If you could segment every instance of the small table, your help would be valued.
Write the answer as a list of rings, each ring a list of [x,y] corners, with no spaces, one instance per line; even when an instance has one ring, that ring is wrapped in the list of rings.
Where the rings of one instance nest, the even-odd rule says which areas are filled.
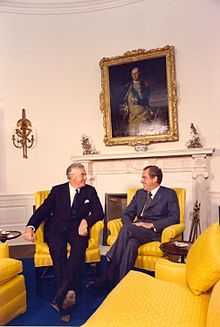
[[[19,231],[2,231],[1,229],[0,234],[0,241],[4,243],[5,242],[8,240],[14,239],[20,236],[21,234],[21,232]]]
[[[169,242],[163,243],[160,245],[160,249],[164,252],[165,256],[167,256],[169,260],[176,262],[178,262],[180,257],[182,263],[184,263],[189,249],[192,244],[192,243],[185,241],[171,241]]]

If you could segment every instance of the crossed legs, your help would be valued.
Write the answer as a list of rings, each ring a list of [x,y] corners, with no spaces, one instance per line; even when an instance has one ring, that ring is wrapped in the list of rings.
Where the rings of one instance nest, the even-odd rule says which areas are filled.
[[[106,255],[109,259],[111,263],[111,269],[117,274],[116,281],[120,281],[128,272],[129,270],[133,268],[137,255],[138,251],[138,247],[142,244],[149,242],[155,239],[155,234],[152,230],[141,227],[134,224],[129,224],[127,225],[123,225],[116,241]]]

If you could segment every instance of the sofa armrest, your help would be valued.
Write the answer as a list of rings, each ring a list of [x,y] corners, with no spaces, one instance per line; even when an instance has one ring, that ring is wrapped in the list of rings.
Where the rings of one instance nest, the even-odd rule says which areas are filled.
[[[107,238],[107,245],[111,245],[110,246],[114,243],[117,238],[121,228],[123,224],[121,218],[115,218],[117,219],[110,220],[107,225],[107,228],[109,232],[109,234]]]
[[[185,226],[184,224],[176,224],[167,227],[162,231],[161,242],[163,243],[171,241],[171,240],[176,238],[182,234],[184,232]]]
[[[9,247],[7,242],[3,243],[1,243],[0,246],[0,258],[8,258],[9,256]]]
[[[166,259],[162,258],[157,261],[155,268],[155,276],[158,280],[159,279],[176,283],[186,286],[186,266],[185,264],[172,262]]]

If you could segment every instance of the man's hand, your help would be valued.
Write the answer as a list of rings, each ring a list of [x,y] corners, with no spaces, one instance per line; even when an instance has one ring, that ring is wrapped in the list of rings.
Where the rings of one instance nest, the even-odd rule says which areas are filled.
[[[151,223],[143,222],[138,222],[134,223],[136,226],[143,227],[147,229],[153,229],[154,227],[155,226]]]
[[[25,230],[23,234],[24,239],[28,241],[34,242],[35,240],[35,236],[33,228],[29,226],[27,226],[26,225]]]
[[[78,232],[80,236],[84,236],[88,235],[88,224],[86,220],[87,219],[82,219],[79,226],[78,231]]]

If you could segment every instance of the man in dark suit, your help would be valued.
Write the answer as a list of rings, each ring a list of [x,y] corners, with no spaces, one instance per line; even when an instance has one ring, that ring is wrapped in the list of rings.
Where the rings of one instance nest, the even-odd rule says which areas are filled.
[[[84,166],[80,163],[74,163],[67,168],[66,174],[69,182],[59,185],[53,187],[47,198],[31,217],[25,229],[24,238],[30,241],[34,241],[34,232],[44,220],[46,221],[47,241],[53,262],[57,283],[57,291],[52,305],[56,310],[61,312],[61,319],[67,322],[70,318],[70,311],[75,303],[76,299],[76,291],[79,285],[83,265],[85,257],[85,252],[88,245],[89,234],[89,230],[94,223],[104,217],[103,210],[95,188],[86,184],[86,172]],[[71,245],[69,258],[67,258],[67,242]]]
[[[106,255],[107,262],[107,269],[101,279],[94,286],[100,287],[110,281],[118,282],[127,274],[129,270],[133,268],[137,255],[139,246],[147,242],[156,241],[160,240],[162,231],[166,227],[173,224],[179,223],[179,208],[177,196],[174,190],[166,187],[160,186],[162,179],[162,170],[156,166],[148,166],[143,169],[142,179],[143,189],[138,190],[130,203],[123,213],[123,225],[116,241]]]

